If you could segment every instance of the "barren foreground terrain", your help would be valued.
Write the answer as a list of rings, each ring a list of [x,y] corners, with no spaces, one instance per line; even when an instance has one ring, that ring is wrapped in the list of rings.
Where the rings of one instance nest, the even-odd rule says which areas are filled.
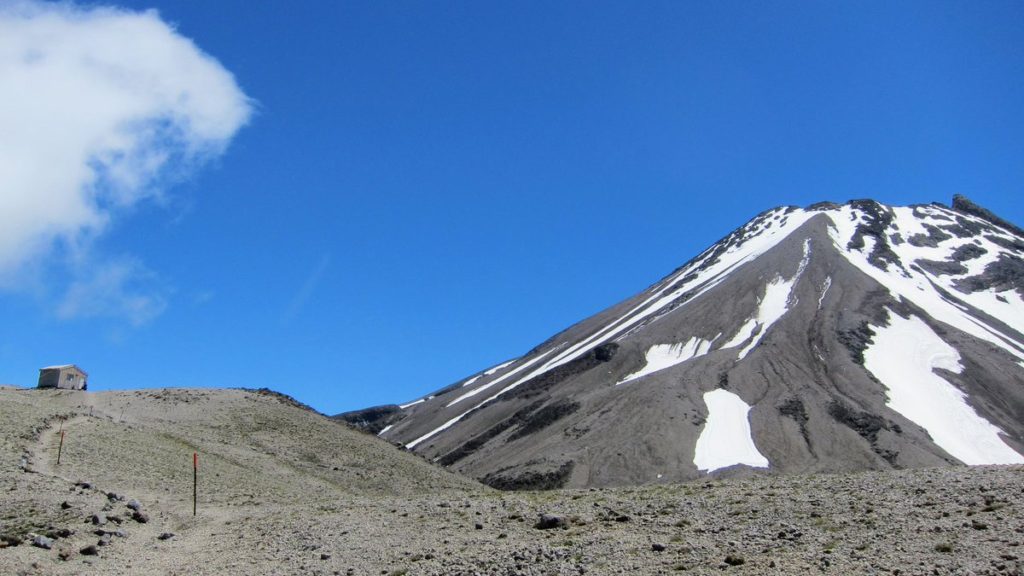
[[[940,468],[842,475],[763,476],[628,488],[504,493],[493,491],[272,394],[235,390],[151,390],[96,393],[34,390],[0,387],[0,574],[588,574],[800,574],[1022,574],[1024,568],[1024,471],[1021,467]],[[192,453],[199,453],[198,514],[192,515]],[[56,459],[62,431],[65,435],[59,465]]]

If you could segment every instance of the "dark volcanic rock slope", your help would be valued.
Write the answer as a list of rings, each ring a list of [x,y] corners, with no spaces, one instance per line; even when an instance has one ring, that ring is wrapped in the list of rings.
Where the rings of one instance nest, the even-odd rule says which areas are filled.
[[[560,333],[523,356],[389,412],[381,435],[454,469],[504,489],[627,484],[687,480],[709,473],[840,471],[959,464],[1024,463],[1024,239],[1017,228],[959,197],[951,208],[940,205],[889,207],[870,201],[780,208],[765,212],[644,292]]]

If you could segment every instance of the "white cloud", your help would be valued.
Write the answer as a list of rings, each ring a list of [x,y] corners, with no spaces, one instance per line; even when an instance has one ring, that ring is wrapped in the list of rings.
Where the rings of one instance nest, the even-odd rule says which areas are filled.
[[[56,313],[59,318],[80,318],[115,317],[124,319],[136,326],[145,324],[163,312],[167,305],[166,289],[160,285],[155,275],[136,260],[131,259],[107,260],[82,271],[72,283],[57,307]]]
[[[221,153],[252,112],[250,102],[227,70],[167,24],[153,11],[139,13],[110,8],[82,8],[68,3],[0,2],[0,254],[0,285],[12,288],[35,262],[45,257],[80,259],[96,236],[104,232],[125,209],[160,194],[159,182],[170,172],[187,172]],[[74,265],[78,270],[121,268],[122,288],[142,267],[100,263],[94,266]],[[86,297],[80,288],[96,279],[90,276],[76,280],[67,297],[77,302]],[[62,306],[60,314],[66,317],[88,306]]]

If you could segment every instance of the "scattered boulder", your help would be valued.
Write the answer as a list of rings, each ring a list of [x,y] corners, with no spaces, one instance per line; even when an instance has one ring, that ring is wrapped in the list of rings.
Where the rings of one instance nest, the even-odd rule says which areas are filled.
[[[81,554],[87,556],[94,556],[98,555],[98,549],[96,545],[88,545],[79,550]]]
[[[161,533],[158,537],[158,540],[162,540],[163,541],[168,540],[174,537],[175,535],[174,533],[168,532],[163,532],[165,533]]]
[[[540,514],[537,522],[534,527],[541,530],[559,528],[568,528],[568,521],[566,517],[552,514]]]
[[[66,510],[70,508],[71,508],[71,504],[66,501],[63,501],[60,506],[62,510]]]
[[[737,566],[745,564],[745,559],[741,556],[730,554],[724,559],[725,564],[732,566]]]
[[[660,543],[652,543],[652,551],[659,552],[665,551],[666,550],[666,546],[664,544]]]
[[[132,499],[125,505],[130,509],[134,511],[141,511],[141,504],[137,499]]]
[[[148,523],[149,520],[148,515],[140,511],[136,511],[131,515],[132,519],[139,523]]]
[[[32,546],[40,548],[47,550],[51,549],[53,545],[53,539],[41,535],[37,535],[32,538],[31,543]]]
[[[101,526],[108,524],[108,519],[105,513],[99,512],[89,517],[93,525]]]
[[[98,546],[106,546],[110,544],[111,540],[111,533],[104,533],[100,538],[98,542]]]

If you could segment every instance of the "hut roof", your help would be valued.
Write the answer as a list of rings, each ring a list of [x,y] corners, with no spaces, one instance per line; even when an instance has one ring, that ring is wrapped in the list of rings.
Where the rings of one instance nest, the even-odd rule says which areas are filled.
[[[40,372],[50,370],[57,370],[69,368],[74,368],[79,371],[86,376],[89,376],[86,372],[76,365],[74,364],[66,364],[64,365],[59,365],[44,367],[40,369]]]

